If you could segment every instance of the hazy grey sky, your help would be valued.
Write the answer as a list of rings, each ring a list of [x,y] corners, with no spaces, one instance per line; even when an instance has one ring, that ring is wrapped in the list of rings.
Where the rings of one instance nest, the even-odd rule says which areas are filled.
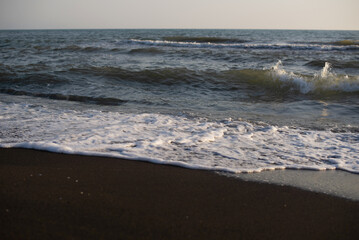
[[[239,0],[179,0],[175,1],[167,0],[0,0],[0,29],[32,29],[83,28],[234,28],[275,29],[328,29],[359,30],[359,0],[249,0],[245,1]]]

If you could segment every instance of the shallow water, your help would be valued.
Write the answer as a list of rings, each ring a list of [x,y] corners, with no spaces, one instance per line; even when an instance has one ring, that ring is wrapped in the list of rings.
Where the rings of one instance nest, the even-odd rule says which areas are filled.
[[[288,186],[292,186],[310,191],[323,193],[349,199],[356,201],[359,201],[359,174],[353,174],[343,171],[334,170],[324,171],[315,171],[293,170],[285,170],[283,171],[264,171],[259,173],[249,174],[224,174],[228,176],[239,178],[246,181],[254,181]]]

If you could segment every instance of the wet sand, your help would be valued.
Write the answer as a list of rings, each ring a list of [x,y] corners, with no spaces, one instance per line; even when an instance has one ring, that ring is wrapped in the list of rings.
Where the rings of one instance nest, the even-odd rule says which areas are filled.
[[[0,239],[357,239],[359,235],[359,202],[294,188],[254,182],[248,182],[223,176],[207,171],[186,169],[177,167],[111,158],[58,154],[41,151],[21,149],[0,149]]]

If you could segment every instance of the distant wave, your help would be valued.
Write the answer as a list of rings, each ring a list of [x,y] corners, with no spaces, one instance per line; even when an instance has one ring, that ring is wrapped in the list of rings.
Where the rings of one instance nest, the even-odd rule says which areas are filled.
[[[171,47],[194,48],[230,48],[260,50],[262,49],[267,50],[297,50],[299,51],[304,50],[311,51],[309,50],[320,51],[359,51],[359,41],[353,40],[345,40],[333,42],[291,43],[258,43],[237,39],[210,37],[191,37],[175,36],[173,37],[164,37],[160,40],[156,39],[132,39],[121,41],[119,41],[120,45],[125,44],[131,44],[149,46],[148,48],[135,48],[128,51],[131,54],[154,54],[163,53],[164,50],[157,47]],[[45,46],[40,45],[32,46],[35,55],[36,54],[49,51],[64,52],[78,52],[85,53],[108,52],[117,52],[125,50],[114,46],[84,46],[73,44],[72,45],[56,46],[51,47],[44,45]]]
[[[117,48],[108,48],[100,46],[84,46],[76,45],[72,44],[74,45],[56,46],[51,47],[49,46],[44,46],[38,45],[31,47],[35,50],[41,53],[42,52],[50,51],[61,52],[81,52],[85,53],[100,52],[113,52],[120,51],[123,49]]]
[[[290,43],[259,43],[237,42],[216,42],[186,41],[155,40],[131,39],[128,42],[131,44],[138,44],[150,46],[161,46],[176,47],[199,48],[230,48],[249,49],[253,49],[286,50],[303,50],[326,51],[338,51],[353,50],[351,51],[359,50],[359,45],[342,45],[334,44],[330,45],[326,44]]]
[[[330,62],[332,67],[334,68],[343,69],[351,68],[352,69],[359,69],[359,61],[341,61],[331,60]],[[325,64],[325,63],[329,61],[321,60],[314,60],[307,62],[305,65],[307,66],[318,67],[322,68]]]
[[[191,70],[184,68],[172,68],[152,69],[135,71],[126,69],[119,67],[91,67],[87,68],[73,68],[69,70],[72,72],[76,72],[84,74],[89,74],[98,76],[102,76],[112,78],[117,80],[121,80],[135,82],[139,82],[153,84],[159,84],[172,85],[182,83],[190,83],[201,78],[203,76],[197,75],[196,71]]]
[[[167,37],[163,37],[163,41],[184,42],[205,43],[241,43],[246,42],[246,41],[238,39],[225,38],[215,37],[197,37],[179,36],[171,36]]]
[[[79,52],[91,52],[104,51],[108,51],[109,49],[104,48],[100,47],[86,46],[87,47],[83,46],[73,45],[67,45],[69,46],[58,47],[60,48],[55,48],[54,51],[62,51]]]
[[[337,41],[332,43],[332,44],[342,46],[359,46],[359,40],[340,40],[342,41]]]
[[[129,54],[160,54],[164,52],[164,51],[158,48],[152,47],[148,48],[141,48],[131,49],[129,52]]]

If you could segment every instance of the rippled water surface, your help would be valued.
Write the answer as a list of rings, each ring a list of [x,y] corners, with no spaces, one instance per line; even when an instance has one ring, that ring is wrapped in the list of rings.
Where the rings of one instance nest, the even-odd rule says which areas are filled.
[[[359,31],[194,30],[46,30],[40,31],[0,31],[0,146],[21,146],[60,151],[107,155],[211,169],[220,169],[234,172],[289,168],[320,169],[341,169],[359,173]]]

